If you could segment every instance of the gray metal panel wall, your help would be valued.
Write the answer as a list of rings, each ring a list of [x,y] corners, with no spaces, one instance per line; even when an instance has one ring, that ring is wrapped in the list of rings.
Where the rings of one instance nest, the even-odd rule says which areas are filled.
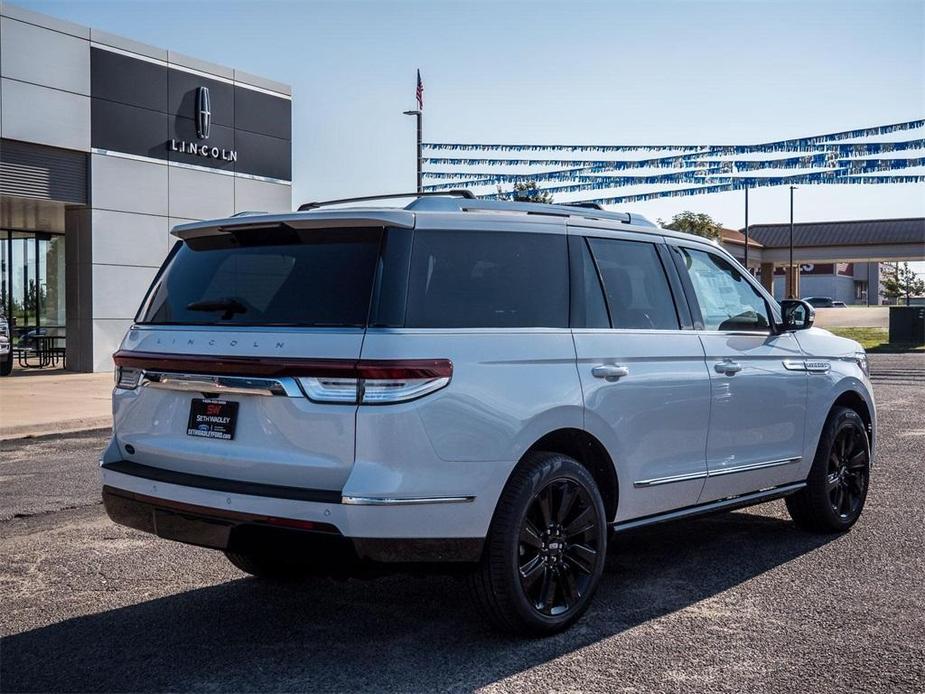
[[[59,201],[77,204],[87,204],[87,155],[84,153],[3,139],[0,143],[0,194]]]

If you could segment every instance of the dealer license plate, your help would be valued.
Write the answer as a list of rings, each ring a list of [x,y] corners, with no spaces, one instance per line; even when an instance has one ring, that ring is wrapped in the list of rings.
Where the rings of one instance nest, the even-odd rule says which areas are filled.
[[[234,438],[239,402],[214,399],[194,398],[191,403],[187,434],[191,436],[229,440]]]

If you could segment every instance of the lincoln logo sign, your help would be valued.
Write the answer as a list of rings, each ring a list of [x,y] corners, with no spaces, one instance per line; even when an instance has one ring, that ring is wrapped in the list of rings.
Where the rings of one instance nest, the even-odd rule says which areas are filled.
[[[201,139],[208,139],[210,134],[211,120],[210,95],[208,87],[198,87],[197,92],[197,136]]]
[[[215,146],[211,146],[207,143],[192,142],[183,140],[171,139],[168,145],[169,150],[214,159],[233,162],[237,161],[237,151]],[[210,136],[212,115],[209,88],[202,86],[197,88],[195,101],[196,107],[195,119],[197,136],[199,140],[207,140]]]

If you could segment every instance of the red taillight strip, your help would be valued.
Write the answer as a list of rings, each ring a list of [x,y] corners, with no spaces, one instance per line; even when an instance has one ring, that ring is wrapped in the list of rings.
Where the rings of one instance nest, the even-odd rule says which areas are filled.
[[[436,359],[434,360],[360,360],[356,362],[356,377],[371,380],[447,378],[452,376],[453,369],[452,362],[446,359]]]
[[[214,375],[234,374],[242,376],[289,377],[334,377],[376,379],[398,379],[451,377],[453,369],[451,361],[446,359],[412,360],[350,360],[280,357],[245,357],[154,353],[121,350],[112,355],[116,366],[160,371]]]

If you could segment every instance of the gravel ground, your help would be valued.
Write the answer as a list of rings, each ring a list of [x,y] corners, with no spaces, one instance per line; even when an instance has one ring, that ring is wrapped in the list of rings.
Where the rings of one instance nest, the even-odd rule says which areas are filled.
[[[98,434],[0,445],[0,689],[4,691],[430,691],[435,690],[665,692],[925,692],[925,390],[919,382],[875,381],[882,429],[866,512],[851,533],[838,537],[803,535],[789,522],[782,502],[620,536],[591,612],[570,632],[543,640],[515,640],[495,635],[474,615],[456,578],[395,576],[367,582],[315,580],[302,584],[268,584],[243,576],[217,553],[159,540],[109,523],[99,505],[94,465],[105,439]],[[925,366],[917,359],[889,362],[890,369]]]

